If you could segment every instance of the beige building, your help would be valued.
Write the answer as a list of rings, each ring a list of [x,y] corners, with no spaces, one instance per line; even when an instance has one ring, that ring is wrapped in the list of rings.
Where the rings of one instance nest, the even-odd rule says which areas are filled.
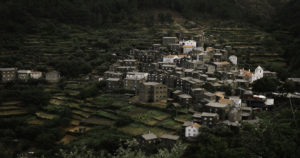
[[[140,101],[147,102],[156,102],[161,100],[167,98],[167,86],[163,84],[155,82],[145,82],[142,84],[141,85],[139,93],[139,97]]]
[[[59,82],[60,78],[60,73],[57,71],[52,71],[47,73],[46,74],[46,80],[49,82],[54,83]]]

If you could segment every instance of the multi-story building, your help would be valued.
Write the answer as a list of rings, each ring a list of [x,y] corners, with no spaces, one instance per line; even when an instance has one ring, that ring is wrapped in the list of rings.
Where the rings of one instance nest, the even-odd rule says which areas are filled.
[[[2,82],[6,82],[11,81],[16,79],[17,75],[17,68],[0,68],[0,73],[2,74],[0,74]]]
[[[59,81],[61,76],[60,77],[60,73],[57,71],[51,71],[47,73],[46,74],[46,79],[48,82],[55,83]]]
[[[18,77],[18,79],[22,80],[26,80],[30,79],[31,70],[19,70],[17,71]]]
[[[104,79],[113,78],[117,78],[122,79],[123,77],[123,73],[110,71],[106,71],[104,74]]]
[[[219,119],[219,115],[216,113],[210,113],[204,112],[202,113],[195,113],[193,116],[193,121],[202,125],[205,125],[211,127],[215,125],[218,121]]]
[[[107,88],[110,90],[117,90],[122,88],[122,80],[119,78],[108,78],[107,80],[106,78],[107,84]]]
[[[139,90],[141,84],[146,81],[148,77],[148,73],[134,72],[128,72],[125,79],[124,80],[124,88],[127,89],[137,91]]]
[[[209,103],[205,105],[205,112],[214,113],[216,113],[221,117],[219,118],[224,120],[226,117],[230,109],[230,108],[229,104],[224,104],[216,102],[209,102]]]
[[[156,82],[145,82],[141,85],[139,93],[139,97],[140,101],[145,102],[156,102],[161,100],[167,98],[167,86],[163,84]]]

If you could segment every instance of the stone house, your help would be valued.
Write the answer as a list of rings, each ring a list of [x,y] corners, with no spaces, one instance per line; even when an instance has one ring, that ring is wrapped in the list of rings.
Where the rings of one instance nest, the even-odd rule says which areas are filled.
[[[161,73],[151,73],[148,75],[147,82],[153,82],[164,83],[165,79],[165,74]]]
[[[141,64],[140,62],[138,68],[140,72],[150,72],[148,73],[152,72],[152,73],[156,71],[159,67],[158,63],[145,63],[141,62]]]
[[[169,44],[168,47],[169,50],[175,52],[180,53],[181,51],[181,45],[179,44]]]
[[[191,45],[184,45],[183,48],[183,54],[187,54],[191,52],[192,52],[195,47],[194,47]]]
[[[193,90],[192,88],[192,92],[191,95],[193,99],[193,103],[199,103],[203,98],[204,93],[204,89],[202,88],[194,88]]]
[[[152,133],[150,133],[142,135],[140,139],[139,139],[141,144],[155,144],[159,142],[157,141],[159,141],[157,136],[156,135]]]
[[[122,79],[124,75],[122,74],[124,73],[110,71],[106,71],[105,73],[104,71],[104,79],[113,78],[117,78]]]
[[[267,71],[263,71],[263,76],[266,77],[273,78],[277,78],[277,73],[275,72]]]
[[[55,71],[51,71],[47,73],[46,74],[46,80],[51,83],[54,83],[59,82],[59,81],[61,77],[59,72],[54,70]]]
[[[137,60],[135,59],[125,59],[123,60],[119,60],[121,66],[137,66],[138,64]]]
[[[170,88],[176,88],[176,84],[178,77],[174,75],[167,75],[165,78],[165,84]]]
[[[137,67],[135,66],[120,66],[116,67],[116,70],[115,71],[123,73],[132,72],[137,70]]]
[[[0,68],[0,75],[2,82],[6,82],[15,80],[17,76],[17,68]]]
[[[251,120],[252,118],[252,111],[253,111],[251,107],[241,107],[241,114],[242,120]]]
[[[186,107],[190,107],[190,106],[192,102],[192,97],[190,95],[186,94],[181,94],[179,95],[178,96],[178,100],[180,104]]]
[[[153,44],[152,47],[153,50],[159,50],[161,46],[161,44]]]
[[[228,120],[232,122],[240,122],[242,119],[242,112],[240,108],[232,108],[229,113],[228,116]]]
[[[105,80],[107,81],[107,88],[110,90],[118,90],[122,88],[123,87],[122,84],[122,80],[119,78],[109,78]]]
[[[211,113],[204,112],[200,113],[194,113],[193,118],[193,122],[195,122],[201,125],[205,125],[209,127],[211,127],[215,125],[216,125],[216,124],[219,120],[219,115],[216,113]]]
[[[206,65],[208,74],[209,73],[214,73],[216,70],[216,66],[215,65],[207,64]]]
[[[138,92],[140,88],[140,86],[144,81],[145,83],[146,79],[140,78],[125,78],[123,82],[124,82],[123,85],[124,85],[124,89],[132,90],[136,92]]]
[[[164,46],[168,46],[170,44],[176,44],[177,42],[177,37],[163,37],[162,39],[162,43]]]
[[[230,109],[230,106],[228,104],[224,104],[216,102],[208,102],[210,103],[206,104],[204,108],[205,108],[205,112],[214,113],[218,113],[220,117],[220,119],[224,120],[226,117]]]
[[[174,71],[176,67],[176,65],[173,65],[166,64],[162,65],[162,70],[169,71]]]
[[[221,62],[222,60],[222,53],[215,53],[213,56],[213,61],[216,62]]]
[[[171,145],[175,143],[179,140],[180,136],[176,135],[164,134],[163,135],[159,137],[160,141],[163,143],[165,143]]]
[[[193,75],[193,73],[194,69],[185,69],[184,72],[184,76],[187,77],[192,77]]]
[[[205,99],[209,101],[216,101],[216,95],[214,93],[208,92],[204,92],[203,97]]]
[[[27,81],[28,80],[30,79],[31,70],[19,70],[17,71],[18,77],[18,79]]]
[[[214,67],[215,65],[215,70],[218,71],[225,71],[225,72],[229,71],[231,67],[229,66],[231,66],[229,62],[225,61],[226,62],[213,62]]]
[[[125,79],[124,80],[124,88],[126,89],[133,90],[137,92],[139,89],[141,84],[146,81],[148,77],[148,73],[134,72],[128,72]]]
[[[168,95],[167,90],[167,86],[157,82],[143,82],[140,88],[139,95],[139,100],[143,102],[155,102],[159,101],[163,99],[166,99]]]

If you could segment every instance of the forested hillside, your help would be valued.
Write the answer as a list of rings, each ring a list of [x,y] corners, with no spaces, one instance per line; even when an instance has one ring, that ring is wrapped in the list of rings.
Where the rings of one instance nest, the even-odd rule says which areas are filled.
[[[80,26],[86,28],[103,29],[108,28],[125,27],[124,30],[128,30],[136,28],[146,27],[151,28],[158,17],[153,14],[152,10],[170,10],[178,13],[183,16],[186,20],[202,21],[213,20],[233,20],[237,22],[247,23],[258,27],[272,34],[279,43],[274,44],[269,47],[276,47],[281,46],[283,51],[279,53],[286,59],[289,67],[289,72],[293,71],[295,76],[299,76],[300,74],[296,69],[299,65],[300,61],[299,52],[299,16],[299,1],[293,0],[246,0],[242,1],[234,0],[186,0],[184,1],[176,0],[79,0],[75,1],[69,0],[7,0],[0,1],[0,17],[2,22],[0,26],[0,47],[10,50],[12,49],[19,50],[24,42],[24,36],[21,34],[34,34],[44,32],[51,34],[65,35],[69,32],[73,30],[71,26]],[[165,17],[158,20],[172,21],[172,15],[166,13]],[[60,27],[62,23],[64,26]]]

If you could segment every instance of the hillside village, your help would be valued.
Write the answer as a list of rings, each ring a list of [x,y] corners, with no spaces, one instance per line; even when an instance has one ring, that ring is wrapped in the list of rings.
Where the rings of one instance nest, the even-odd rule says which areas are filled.
[[[138,137],[142,143],[148,142],[149,143],[157,142],[158,139],[174,142],[180,139],[180,138],[190,140],[198,136],[200,128],[221,125],[237,128],[244,122],[255,124],[259,122],[259,117],[254,117],[253,112],[258,112],[264,110],[271,110],[276,101],[272,94],[255,94],[252,90],[251,84],[255,81],[265,77],[276,78],[277,76],[276,72],[267,71],[258,65],[254,71],[244,69],[239,64],[239,58],[233,54],[233,50],[231,46],[222,46],[219,44],[213,44],[207,45],[208,39],[206,34],[203,32],[196,36],[187,38],[177,32],[177,37],[162,37],[162,44],[152,44],[152,49],[145,50],[133,49],[126,54],[112,54],[118,59],[116,63],[112,64],[103,76],[93,76],[100,82],[106,82],[106,91],[111,91],[125,89],[134,92],[134,95],[130,95],[129,103],[144,107],[151,106],[159,106],[162,110],[175,111],[176,115],[185,114],[190,115],[189,120],[181,121],[182,125],[180,132],[169,132],[158,135],[154,134],[151,129]],[[46,73],[32,70],[19,70],[16,68],[0,68],[1,78],[2,83],[15,80],[44,79],[51,83],[58,83],[61,78],[59,71],[52,70]],[[91,128],[80,125],[87,121],[82,118],[81,123],[76,122],[76,127],[72,128],[69,132],[77,134],[82,134]],[[299,83],[299,79],[291,78],[295,83]],[[86,119],[90,119],[90,115],[86,115]],[[87,75],[87,80],[92,79]]]
[[[274,104],[274,99],[261,95],[255,95],[251,90],[251,83],[266,76],[276,78],[276,72],[265,71],[258,65],[254,72],[238,67],[238,57],[231,54],[232,48],[229,46],[222,47],[217,44],[213,47],[204,48],[205,38],[204,33],[191,39],[187,39],[179,37],[163,37],[162,44],[153,44],[153,50],[131,50],[129,54],[123,57],[110,67],[110,70],[106,71],[103,79],[108,82],[107,89],[114,90],[123,88],[135,91],[136,96],[132,99],[133,102],[145,104],[155,102],[162,102],[166,104],[168,108],[187,111],[193,115],[193,119],[183,123],[183,128],[185,129],[184,136],[188,138],[197,136],[198,130],[202,126],[212,127],[219,123],[231,126],[238,127],[242,121],[257,122],[256,118],[252,118],[252,112],[255,111],[271,109]]]

